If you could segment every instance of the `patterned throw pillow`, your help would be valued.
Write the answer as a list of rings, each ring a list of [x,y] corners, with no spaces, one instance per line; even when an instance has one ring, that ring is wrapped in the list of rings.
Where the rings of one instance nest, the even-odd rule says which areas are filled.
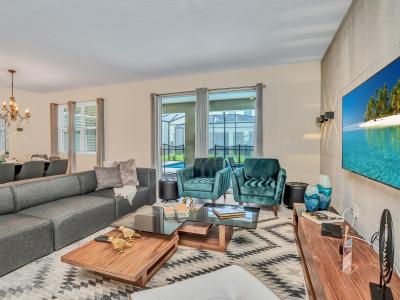
[[[129,159],[125,161],[104,161],[103,164],[106,167],[111,167],[119,165],[120,167],[121,176],[122,180],[124,186],[130,185],[134,185],[139,186],[139,182],[137,176],[137,172],[136,168],[135,159]]]
[[[118,188],[123,186],[122,180],[121,177],[120,166],[118,165],[114,167],[96,167],[94,168],[96,176],[97,182],[97,186],[96,190],[100,190],[110,188]]]

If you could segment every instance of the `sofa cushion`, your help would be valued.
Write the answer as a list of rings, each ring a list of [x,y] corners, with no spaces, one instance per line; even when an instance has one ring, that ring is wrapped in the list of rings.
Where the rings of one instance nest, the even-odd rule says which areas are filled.
[[[109,225],[115,218],[115,201],[112,199],[83,195],[70,197],[29,208],[19,212],[19,214],[40,217],[50,220],[53,224],[54,238],[54,249],[57,250],[91,234]]]
[[[12,191],[10,187],[0,187],[0,215],[2,215],[12,213],[15,211],[15,207],[14,202]]]
[[[52,201],[81,194],[81,190],[79,181],[77,175],[73,175],[69,176],[62,176],[34,182],[24,183],[12,186],[16,207],[16,211],[20,211],[24,209]]]
[[[82,195],[83,194],[86,194],[96,190],[97,184],[96,175],[94,170],[90,170],[92,171],[87,171],[78,173],[75,175],[77,175],[80,182]]]
[[[240,191],[242,194],[249,195],[264,196],[268,197],[273,196],[275,195],[276,185],[276,181],[272,179],[264,180],[254,179],[250,179],[245,181],[243,186],[240,187]]]
[[[244,165],[244,171],[246,180],[251,178],[255,179],[266,180],[270,178],[276,179],[280,168],[279,161],[276,159],[265,159],[256,158],[252,159],[246,159]]]
[[[183,185],[185,191],[202,191],[211,192],[213,189],[215,178],[201,177],[196,177],[194,178],[184,182]]]
[[[197,177],[215,177],[215,174],[219,171],[223,169],[225,165],[224,158],[222,157],[219,157],[215,158],[196,158],[194,164],[194,176]]]
[[[50,220],[17,214],[0,215],[0,276],[1,276],[26,264],[46,255],[50,254],[53,250],[52,227]]]
[[[96,190],[106,189],[107,188],[111,188],[122,187],[123,185],[121,177],[120,168],[119,164],[118,166],[112,167],[96,167],[94,168],[96,176],[97,183],[97,187]]]
[[[127,199],[120,197],[115,197],[116,205],[116,218],[119,218],[126,214],[131,212],[139,208],[144,205],[150,205],[155,203],[156,199],[150,199],[150,188],[148,187],[138,186],[136,193],[132,201],[132,205]],[[87,196],[105,197],[106,198],[114,199],[115,194],[113,188],[95,191],[87,194]]]

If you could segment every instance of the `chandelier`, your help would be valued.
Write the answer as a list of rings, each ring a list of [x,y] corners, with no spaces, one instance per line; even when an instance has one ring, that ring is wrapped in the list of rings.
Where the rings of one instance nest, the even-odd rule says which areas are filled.
[[[14,97],[14,74],[17,72],[14,70],[8,70],[9,73],[11,73],[11,96],[9,101],[9,105],[7,108],[7,103],[3,100],[2,107],[2,111],[0,114],[0,118],[4,120],[7,125],[10,126],[11,122],[12,121],[17,122],[17,131],[22,131],[22,127],[21,126],[23,121],[25,120],[28,122],[31,117],[31,113],[30,113],[29,109],[26,109],[22,116],[21,113],[20,115],[18,106]]]

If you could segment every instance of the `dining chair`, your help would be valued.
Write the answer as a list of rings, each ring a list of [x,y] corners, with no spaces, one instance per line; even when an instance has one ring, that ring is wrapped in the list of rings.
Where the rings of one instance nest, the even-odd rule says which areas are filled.
[[[43,177],[44,175],[44,169],[45,163],[42,161],[29,161],[24,163],[23,162],[21,169],[19,173],[15,175],[15,179],[16,181],[34,178]]]
[[[58,159],[60,160],[55,160],[50,162],[49,166],[46,171],[45,169],[44,176],[50,176],[66,174],[68,165],[68,159]]]
[[[0,164],[0,184],[1,184],[14,181],[15,169],[15,165],[10,163],[2,163],[4,164]]]

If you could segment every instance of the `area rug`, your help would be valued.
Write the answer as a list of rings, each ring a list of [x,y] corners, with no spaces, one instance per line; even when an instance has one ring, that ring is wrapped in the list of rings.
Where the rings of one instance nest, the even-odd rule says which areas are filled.
[[[305,285],[302,269],[294,236],[290,213],[281,210],[279,217],[274,217],[270,210],[261,210],[259,221],[256,231],[236,228],[227,251],[223,253],[213,251],[199,250],[187,247],[180,247],[174,255],[152,279],[145,288],[151,288],[162,286],[211,272],[233,264],[242,266],[254,275],[273,291],[280,299],[305,299]],[[91,236],[25,266],[0,278],[0,299],[124,299],[128,299],[128,295],[140,289],[127,284],[102,278],[84,270],[60,262],[60,257],[80,245],[111,229],[107,228]]]

